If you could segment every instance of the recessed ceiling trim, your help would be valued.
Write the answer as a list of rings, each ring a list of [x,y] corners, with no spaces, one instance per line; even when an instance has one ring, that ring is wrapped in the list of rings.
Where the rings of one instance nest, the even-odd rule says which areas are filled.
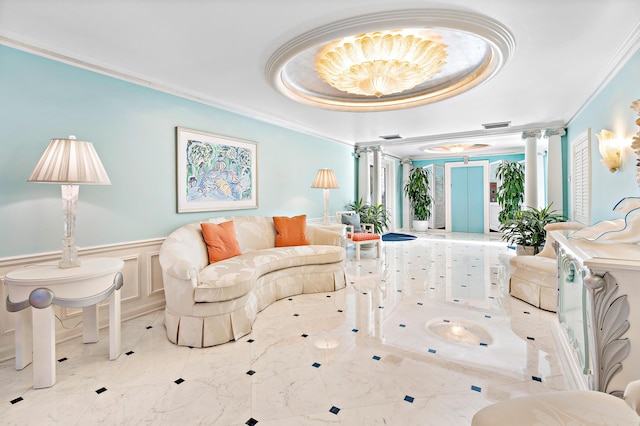
[[[406,9],[368,14],[349,18],[325,25],[307,32],[293,39],[274,52],[267,62],[265,68],[266,77],[274,88],[286,96],[300,103],[328,109],[347,111],[380,111],[407,108],[434,102],[445,99],[471,89],[489,80],[503,67],[509,62],[515,50],[515,39],[509,30],[497,21],[489,17],[465,11],[445,9]],[[398,28],[421,28],[445,31],[454,31],[483,41],[489,50],[487,56],[477,67],[451,84],[444,84],[427,89],[413,90],[401,95],[379,98],[350,95],[342,92],[328,93],[307,89],[301,89],[292,84],[292,79],[300,78],[299,69],[292,72],[286,68],[291,67],[295,59],[311,52],[324,44],[342,37],[373,31],[400,29]]]

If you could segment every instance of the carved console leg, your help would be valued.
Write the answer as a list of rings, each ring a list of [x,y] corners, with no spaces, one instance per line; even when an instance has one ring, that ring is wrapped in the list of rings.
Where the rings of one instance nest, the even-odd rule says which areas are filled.
[[[592,368],[589,385],[592,390],[607,392],[608,385],[612,377],[622,369],[622,363],[630,353],[630,343],[628,339],[619,339],[629,328],[629,305],[626,295],[616,297],[618,285],[614,278],[606,272],[602,277],[590,270],[584,279],[584,284],[587,289],[586,311],[587,317],[588,349],[590,361]],[[621,397],[624,390],[613,390],[608,393]]]

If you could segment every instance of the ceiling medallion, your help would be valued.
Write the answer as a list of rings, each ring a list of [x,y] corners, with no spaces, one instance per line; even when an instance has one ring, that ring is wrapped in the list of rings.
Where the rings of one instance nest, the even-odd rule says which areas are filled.
[[[469,90],[490,79],[508,62],[515,48],[514,38],[506,27],[491,18],[466,11],[435,9],[410,9],[369,14],[350,18],[312,30],[295,38],[276,51],[267,62],[265,71],[272,85],[284,95],[298,102],[322,108],[347,111],[380,111],[407,108],[443,100]]]

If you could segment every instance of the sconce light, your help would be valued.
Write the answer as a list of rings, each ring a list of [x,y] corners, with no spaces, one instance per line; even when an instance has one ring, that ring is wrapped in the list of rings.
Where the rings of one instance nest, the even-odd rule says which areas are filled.
[[[621,165],[621,160],[620,145],[616,139],[615,133],[604,129],[601,132],[596,134],[599,141],[599,150],[602,157],[601,161],[604,166],[608,168],[611,173],[615,172]]]

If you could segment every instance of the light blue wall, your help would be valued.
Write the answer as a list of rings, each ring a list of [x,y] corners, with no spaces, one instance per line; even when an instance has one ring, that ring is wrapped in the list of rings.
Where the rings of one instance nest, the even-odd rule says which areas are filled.
[[[330,192],[331,210],[341,209],[355,195],[353,148],[283,128],[144,87],[6,47],[0,45],[0,231],[3,241],[0,245],[0,258],[59,250],[62,237],[62,217],[59,185],[26,183],[28,177],[51,138],[65,138],[72,134],[93,143],[111,179],[112,186],[81,186],[76,231],[78,247],[84,247],[164,237],[182,224],[220,215],[283,215],[306,214],[310,217],[321,217],[323,213],[323,190],[309,188],[318,168],[334,169],[341,188]],[[176,125],[258,142],[258,186],[259,208],[235,211],[177,214],[176,209]]]
[[[567,128],[567,139],[569,143],[588,128],[591,128],[591,143],[590,147],[591,161],[591,223],[621,217],[621,214],[613,212],[612,208],[620,199],[630,196],[640,196],[640,191],[635,182],[635,170],[636,156],[628,145],[622,152],[623,164],[621,169],[612,174],[601,164],[597,138],[595,134],[604,129],[610,130],[624,136],[629,144],[633,134],[640,129],[633,123],[638,116],[630,107],[633,101],[640,98],[640,52],[638,50],[605,88],[577,115]],[[569,147],[565,165],[570,171],[570,149]]]

